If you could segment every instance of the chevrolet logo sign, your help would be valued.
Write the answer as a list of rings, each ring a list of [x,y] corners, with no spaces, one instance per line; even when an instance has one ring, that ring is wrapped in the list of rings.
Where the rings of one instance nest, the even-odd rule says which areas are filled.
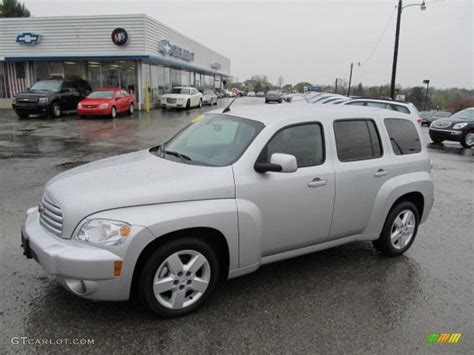
[[[41,35],[28,32],[24,33],[22,33],[17,35],[16,40],[16,42],[20,44],[33,45],[39,43],[41,36]]]

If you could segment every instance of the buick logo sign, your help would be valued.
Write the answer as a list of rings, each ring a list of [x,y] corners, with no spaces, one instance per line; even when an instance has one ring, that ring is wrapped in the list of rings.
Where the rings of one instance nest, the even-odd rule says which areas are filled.
[[[118,46],[122,46],[126,44],[128,41],[128,34],[125,29],[121,28],[117,28],[112,31],[111,38],[113,43]]]
[[[29,32],[25,32],[25,33],[18,34],[16,38],[16,42],[20,44],[29,45],[34,45],[38,43],[39,43],[41,36],[38,34],[33,33]]]

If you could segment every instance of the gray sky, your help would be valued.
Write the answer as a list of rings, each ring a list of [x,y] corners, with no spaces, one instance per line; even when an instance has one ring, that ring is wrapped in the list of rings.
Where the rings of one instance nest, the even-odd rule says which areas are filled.
[[[226,56],[231,59],[231,73],[240,80],[246,79],[255,74],[266,74],[273,83],[281,74],[286,84],[307,81],[317,84],[332,84],[336,78],[348,79],[350,62],[360,62],[361,66],[354,69],[353,82],[368,85],[384,84],[390,81],[396,18],[395,10],[396,0],[333,0],[241,1],[145,0],[22,0],[35,16],[145,13]],[[403,10],[397,82],[403,86],[422,85],[423,79],[431,79],[432,85],[442,88],[449,87],[473,88],[474,78],[474,9],[472,0],[427,0],[427,10],[423,12],[415,6]],[[418,3],[422,0],[404,0],[404,4]]]

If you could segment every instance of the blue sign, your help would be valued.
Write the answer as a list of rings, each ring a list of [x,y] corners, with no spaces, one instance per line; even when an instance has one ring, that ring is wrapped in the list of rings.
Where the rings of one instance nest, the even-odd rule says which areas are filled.
[[[32,33],[30,32],[26,32],[24,33],[18,34],[16,38],[16,42],[20,44],[30,45],[34,45],[40,42],[41,35]]]
[[[182,48],[176,45],[171,44],[170,41],[166,40],[160,40],[158,48],[159,52],[163,54],[168,56],[172,56],[188,61],[194,61],[194,53],[188,50]]]
[[[322,88],[317,86],[308,86],[307,88],[306,86],[306,91],[309,92],[321,92]]]

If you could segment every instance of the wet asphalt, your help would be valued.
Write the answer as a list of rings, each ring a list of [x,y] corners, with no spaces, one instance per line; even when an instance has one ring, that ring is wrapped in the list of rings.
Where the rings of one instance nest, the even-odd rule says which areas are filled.
[[[72,114],[58,120],[39,118],[18,120],[11,110],[0,111],[0,353],[46,352],[101,353],[109,352],[184,353],[356,353],[401,354],[443,352],[472,353],[474,345],[474,184],[474,153],[456,143],[428,144],[433,161],[433,177],[435,185],[435,203],[428,221],[420,227],[416,241],[404,257],[386,258],[377,253],[369,243],[355,243],[261,267],[257,272],[222,284],[200,310],[180,319],[164,320],[155,318],[134,302],[92,302],[75,297],[64,290],[33,261],[25,259],[20,248],[20,228],[26,209],[37,204],[47,181],[60,172],[91,161],[160,144],[197,115],[211,107],[187,111],[155,110],[149,113],[136,112],[133,117],[120,116],[116,119],[78,119]],[[426,335],[436,332],[454,332],[463,334],[458,344],[425,344]],[[242,98],[235,105],[261,103],[262,99]],[[73,339],[90,339],[93,345],[70,345]]]

